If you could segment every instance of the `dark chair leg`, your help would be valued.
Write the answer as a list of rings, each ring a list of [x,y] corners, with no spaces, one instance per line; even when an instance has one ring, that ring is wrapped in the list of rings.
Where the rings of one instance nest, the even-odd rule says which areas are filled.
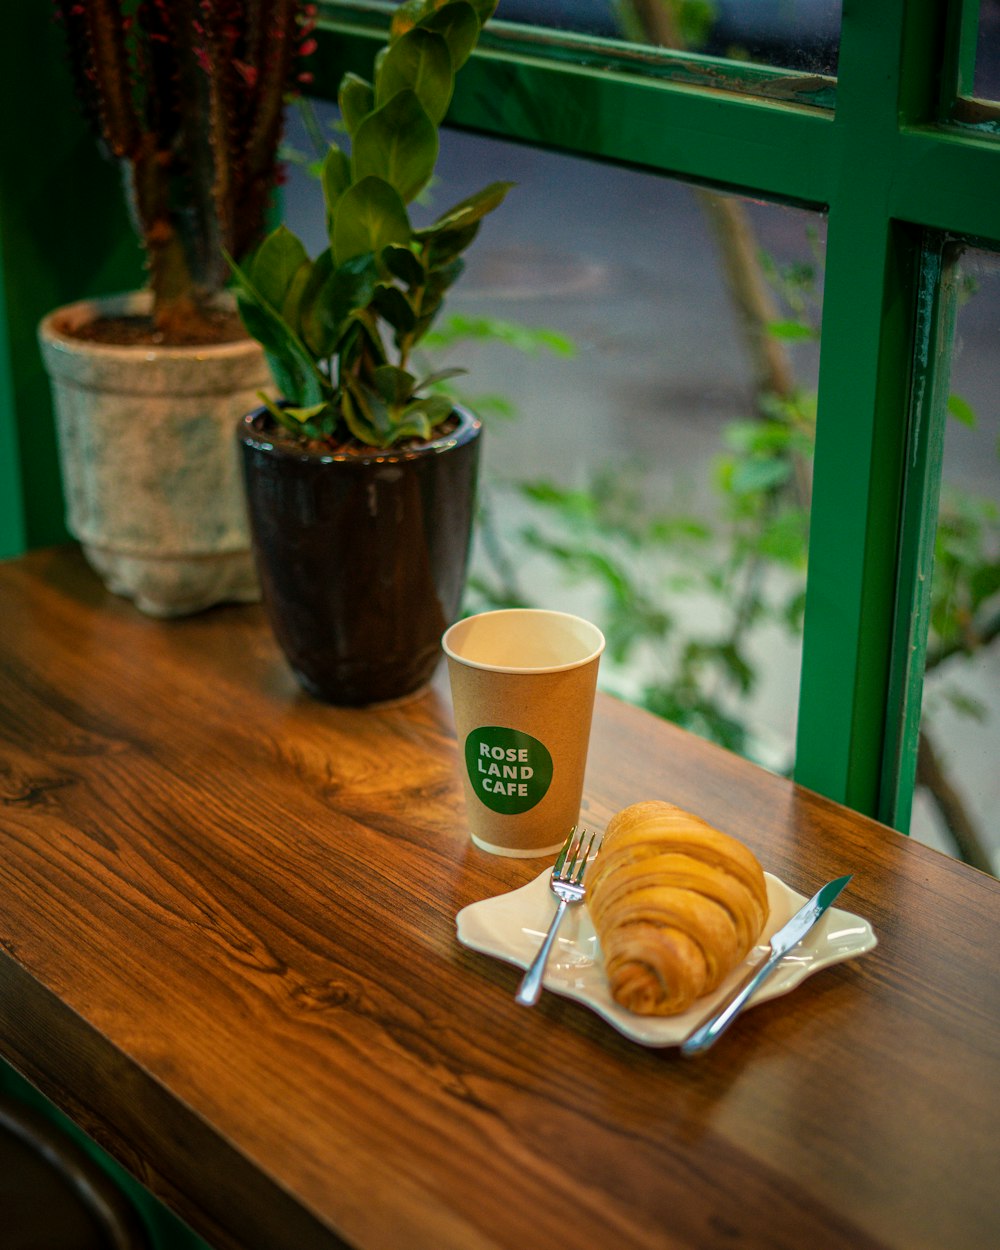
[[[137,1212],[108,1176],[82,1149],[39,1113],[0,1092],[0,1212],[4,1212],[0,1241],[9,1250],[150,1250],[150,1241]]]

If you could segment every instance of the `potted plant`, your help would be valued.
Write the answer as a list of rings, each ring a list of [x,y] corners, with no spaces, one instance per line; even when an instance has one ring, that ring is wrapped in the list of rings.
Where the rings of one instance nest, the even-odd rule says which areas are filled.
[[[262,350],[246,333],[225,288],[230,276],[224,254],[247,255],[266,233],[286,98],[302,76],[302,57],[311,51],[312,8],[296,0],[55,0],[79,100],[104,148],[121,163],[130,212],[146,257],[149,290],[57,308],[39,326],[40,344],[54,394],[69,529],[110,588],[156,616],[193,612],[220,601],[258,599],[237,457],[232,448],[231,426],[269,380]]]
[[[282,398],[247,414],[239,429],[252,533],[266,608],[279,644],[305,689],[326,700],[343,705],[372,705],[412,695],[428,682],[440,657],[440,636],[459,611],[469,550],[481,423],[435,388],[459,369],[421,375],[413,354],[463,268],[461,255],[475,237],[483,217],[501,203],[511,184],[496,182],[417,228],[407,208],[432,178],[438,153],[438,129],[452,96],[455,74],[471,53],[496,0],[410,0],[395,11],[387,45],[377,54],[372,82],[346,74],[338,97],[347,140],[331,145],[321,169],[329,245],[313,260],[293,233],[279,226],[244,265],[234,265],[239,310],[250,333],[261,340]]]

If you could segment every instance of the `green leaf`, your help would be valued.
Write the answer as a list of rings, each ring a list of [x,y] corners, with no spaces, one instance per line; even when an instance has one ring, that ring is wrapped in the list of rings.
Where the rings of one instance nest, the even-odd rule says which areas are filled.
[[[413,394],[416,382],[414,375],[396,366],[387,364],[379,367],[374,371],[373,378],[376,389],[390,406],[399,406],[405,404]]]
[[[379,255],[384,248],[392,244],[406,245],[410,240],[411,232],[405,206],[397,191],[381,178],[369,176],[351,186],[340,199],[335,210],[332,237],[332,248],[335,261],[338,267],[353,258],[369,252]]]
[[[456,259],[445,265],[436,267],[428,274],[427,285],[428,290],[431,295],[440,297],[464,273],[465,265],[464,260]]]
[[[432,341],[428,339],[428,345],[437,348],[449,347],[466,340],[498,341],[527,354],[535,354],[544,349],[560,356],[571,357],[575,354],[575,345],[571,340],[555,331],[542,327],[533,328],[496,318],[466,316],[461,314],[453,314],[447,321],[445,329],[435,332]]]
[[[969,585],[973,608],[976,609],[1000,592],[1000,563],[979,565],[970,574]]]
[[[374,90],[371,84],[352,72],[347,72],[342,79],[338,93],[338,105],[349,134],[353,136],[362,122],[375,108]]]
[[[294,275],[287,289],[284,301],[280,310],[281,316],[295,333],[301,335],[300,317],[302,296],[309,282],[313,266],[312,262],[308,258],[302,262]]]
[[[661,517],[651,522],[648,529],[649,538],[654,543],[676,545],[684,542],[690,544],[700,544],[710,539],[712,535],[712,529],[696,517]]]
[[[398,287],[381,285],[375,289],[372,301],[372,306],[381,318],[389,323],[397,333],[397,337],[412,333],[417,320],[416,313],[404,294]]]
[[[415,438],[425,441],[430,440],[432,433],[432,423],[424,410],[416,405],[407,409],[401,418],[394,425],[390,442],[400,442],[408,438]]]
[[[819,338],[818,332],[812,327],[797,321],[787,320],[783,321],[776,321],[768,323],[767,330],[774,338],[791,341],[796,340],[814,340]]]
[[[421,378],[414,386],[414,391],[425,389],[469,372],[465,368],[457,367],[447,367],[435,371]]]
[[[738,453],[783,453],[788,449],[792,436],[792,428],[782,421],[749,420],[729,422],[724,428],[723,437],[725,444]]]
[[[278,310],[282,308],[291,283],[303,264],[310,262],[305,247],[297,237],[282,224],[264,239],[250,260],[247,269],[248,278],[259,297]]]
[[[950,394],[947,403],[947,410],[948,414],[970,429],[975,429],[977,424],[976,412],[968,402],[956,394]]]
[[[808,528],[808,516],[802,509],[791,509],[780,512],[761,526],[757,540],[757,548],[761,555],[794,568],[805,568]]]
[[[413,29],[421,18],[431,7],[430,0],[406,0],[394,11],[390,27],[390,40],[394,41]]]
[[[464,228],[481,219],[500,205],[508,193],[516,184],[512,182],[498,182],[491,184],[480,191],[455,205],[435,221],[426,231],[418,232],[418,237],[422,234],[430,234],[445,230],[454,230]]]
[[[476,12],[478,18],[481,26],[485,26],[486,22],[491,18],[497,7],[498,0],[468,0]]]
[[[349,339],[341,349],[341,376],[354,371],[353,362],[363,356],[371,366],[387,363],[390,359],[382,339],[379,320],[373,308],[369,307],[357,309],[351,317],[356,330],[352,335],[349,331]]]
[[[411,288],[423,285],[426,281],[427,275],[417,255],[410,248],[391,245],[383,249],[381,256],[382,262],[390,274]]]
[[[344,419],[353,437],[365,445],[377,447],[383,445],[379,433],[367,416],[364,408],[359,405],[351,391],[345,390],[342,399],[342,403]]]
[[[943,692],[944,697],[957,713],[975,720],[984,724],[990,716],[986,705],[974,697],[966,694],[953,687],[946,687]]]
[[[348,188],[351,182],[351,172],[350,161],[347,155],[335,145],[331,145],[323,161],[321,172],[321,180],[328,219],[328,228],[335,207],[340,197]]]
[[[741,692],[745,694],[750,693],[756,682],[756,671],[745,659],[734,642],[725,642],[713,647],[706,648],[706,658],[716,655],[723,669]]]
[[[781,615],[786,627],[796,632],[800,632],[803,626],[806,598],[805,590],[801,590],[790,597],[785,605]]]
[[[425,337],[431,329],[443,305],[442,298],[431,299],[426,296],[421,303],[420,315],[410,338],[410,348],[423,343]]]
[[[433,31],[418,27],[396,41],[389,49],[376,80],[376,102],[380,107],[402,90],[413,90],[431,121],[438,125],[445,116],[451,100],[454,83],[450,51],[444,38]]]
[[[519,415],[517,408],[506,396],[495,393],[484,393],[480,392],[469,398],[463,397],[462,402],[466,403],[480,417],[488,416],[500,420],[513,420],[518,419]]]
[[[285,409],[264,392],[259,391],[257,394],[263,405],[271,414],[279,426],[287,429],[294,434],[299,434],[299,429],[296,422],[285,415]]]
[[[791,467],[788,461],[779,459],[753,459],[737,464],[731,480],[731,490],[736,494],[742,495],[771,490],[787,482],[791,474]]]
[[[301,296],[299,318],[299,334],[308,349],[318,358],[332,354],[336,343],[335,327],[330,324],[326,315],[327,301],[322,294],[334,271],[331,251],[328,247],[314,260],[308,282]]]
[[[442,36],[446,42],[450,53],[453,72],[457,72],[469,57],[479,38],[480,24],[476,11],[467,0],[455,0],[419,20],[418,27],[432,31]]]
[[[437,129],[412,90],[402,90],[361,122],[354,137],[352,168],[354,179],[358,182],[370,175],[379,178],[396,189],[405,203],[411,201],[431,178],[437,158],[439,141]]]
[[[417,398],[407,406],[403,416],[411,416],[419,412],[425,415],[431,427],[444,422],[451,414],[455,406],[451,399],[443,395],[431,395]]]
[[[308,361],[296,355],[295,350],[284,344],[278,351],[265,348],[265,359],[280,395],[298,404],[312,404],[321,402],[324,393],[322,384],[315,376]],[[246,315],[246,310],[241,306],[240,311],[249,332],[261,342],[262,338],[251,329],[252,322]]]
[[[313,268],[313,281],[304,293],[302,300],[302,335],[308,347],[319,356],[331,355],[346,332],[352,312],[370,303],[379,276],[371,252],[352,258],[334,269],[331,252],[328,248],[317,258]]]
[[[437,232],[424,230],[415,232],[415,237],[422,243],[424,262],[429,269],[438,269],[454,262],[476,237],[480,227],[480,222],[475,222],[468,226],[454,230],[445,230]]]
[[[278,350],[265,349],[265,359],[276,386],[281,395],[299,404],[321,402],[323,393],[321,385],[316,381],[304,361],[297,359],[293,351],[284,346]],[[248,330],[255,337],[261,338],[251,329],[252,318],[247,316],[245,308],[241,307],[240,311]]]
[[[299,406],[310,406],[324,401],[330,385],[317,368],[311,354],[291,328],[257,290],[249,277],[227,256],[237,284],[237,306],[248,333],[261,344],[276,384],[283,396]]]
[[[392,440],[393,424],[387,403],[381,395],[353,377],[348,380],[344,395],[345,403],[345,417],[350,428],[365,431],[364,440],[377,447],[388,446]],[[355,432],[355,437],[361,436]]]
[[[282,410],[285,416],[302,425],[311,422],[330,407],[328,401],[307,407],[297,407],[290,405],[283,405]]]

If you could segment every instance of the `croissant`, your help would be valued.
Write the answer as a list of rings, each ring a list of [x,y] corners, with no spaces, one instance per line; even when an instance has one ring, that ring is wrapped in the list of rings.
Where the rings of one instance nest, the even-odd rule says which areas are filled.
[[[645,801],[619,811],[609,823],[588,883],[587,905],[601,946],[613,999],[628,1010],[645,1016],[682,1014],[697,998],[712,991],[747,955],[761,933],[769,911],[764,873],[752,852],[739,841],[711,827],[705,821],[664,801]]]

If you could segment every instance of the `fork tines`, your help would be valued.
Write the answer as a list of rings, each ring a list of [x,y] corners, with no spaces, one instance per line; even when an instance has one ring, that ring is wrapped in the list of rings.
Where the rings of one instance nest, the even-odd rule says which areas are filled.
[[[574,827],[560,851],[553,866],[552,875],[554,880],[573,881],[580,882],[598,837],[596,833]]]

